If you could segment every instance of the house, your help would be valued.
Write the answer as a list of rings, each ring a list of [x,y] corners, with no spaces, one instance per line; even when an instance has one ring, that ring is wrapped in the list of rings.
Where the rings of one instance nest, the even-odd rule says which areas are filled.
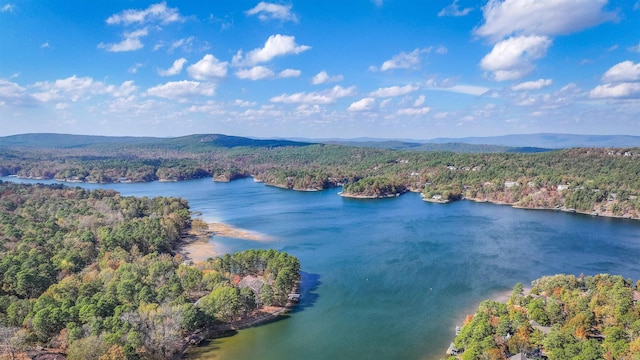
[[[567,190],[569,189],[569,185],[562,184],[557,186],[557,191],[562,191]]]
[[[300,298],[300,294],[296,293],[292,293],[288,295],[288,301],[293,302],[299,302]]]
[[[246,275],[248,276],[243,277],[238,284],[239,289],[245,288],[249,288],[257,295],[255,296],[259,296],[265,283],[265,282],[256,277],[251,275]]]
[[[507,360],[529,360],[524,353],[518,353],[518,354],[512,356]]]
[[[539,323],[534,320],[531,320],[530,323],[533,328],[538,330],[542,332],[542,333],[546,335],[550,332],[551,328],[552,327],[544,326],[540,325]]]

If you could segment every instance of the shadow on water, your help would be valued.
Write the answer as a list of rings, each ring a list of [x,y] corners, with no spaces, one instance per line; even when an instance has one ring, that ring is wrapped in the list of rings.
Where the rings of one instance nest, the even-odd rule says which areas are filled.
[[[306,308],[312,307],[319,297],[319,294],[316,292],[321,283],[319,274],[315,274],[303,272],[300,272],[300,295],[300,300],[296,306],[292,309],[290,313],[296,313],[302,311]]]

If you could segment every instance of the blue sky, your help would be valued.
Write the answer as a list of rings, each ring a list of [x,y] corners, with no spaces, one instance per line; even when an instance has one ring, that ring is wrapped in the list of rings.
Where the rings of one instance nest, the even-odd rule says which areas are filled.
[[[266,2],[238,0],[196,1],[0,1],[0,136],[37,132],[104,135],[175,136],[199,133],[216,133],[255,137],[355,138],[362,137],[416,139],[534,133],[621,134],[640,135],[640,0],[422,0],[345,0]]]

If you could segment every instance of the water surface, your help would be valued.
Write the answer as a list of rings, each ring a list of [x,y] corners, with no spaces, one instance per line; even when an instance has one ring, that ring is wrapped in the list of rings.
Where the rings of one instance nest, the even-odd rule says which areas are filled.
[[[233,336],[217,340],[190,355],[198,359],[440,359],[453,337],[455,326],[483,300],[510,289],[517,281],[526,284],[539,277],[559,273],[592,275],[599,273],[619,274],[635,280],[640,278],[640,221],[601,218],[557,212],[515,209],[509,207],[464,201],[444,205],[422,202],[418,194],[407,194],[393,199],[375,200],[344,199],[337,195],[338,189],[316,192],[298,192],[266,186],[248,179],[225,183],[215,183],[207,179],[175,183],[115,184],[107,185],[81,184],[89,188],[114,188],[125,195],[146,196],[180,196],[189,200],[192,210],[202,212],[203,218],[266,234],[272,239],[267,243],[216,237],[211,239],[219,253],[232,252],[253,247],[285,250],[301,259],[303,275],[302,301],[298,309],[283,320],[239,332]]]

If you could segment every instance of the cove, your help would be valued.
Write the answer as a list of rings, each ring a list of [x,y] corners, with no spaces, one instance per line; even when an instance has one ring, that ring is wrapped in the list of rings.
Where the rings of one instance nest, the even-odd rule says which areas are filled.
[[[299,307],[282,320],[258,327],[240,331],[232,336],[215,340],[189,354],[190,359],[440,359],[453,337],[455,325],[461,323],[466,313],[472,313],[480,301],[509,291],[516,282],[527,284],[538,277],[560,273],[593,275],[599,273],[617,274],[636,280],[640,278],[640,221],[613,219],[549,211],[515,209],[505,206],[463,201],[443,205],[422,202],[418,194],[409,193],[396,198],[377,200],[344,199],[337,195],[338,189],[316,192],[298,192],[266,186],[247,179],[224,183],[215,183],[208,179],[171,183],[115,184],[69,184],[92,188],[113,188],[124,195],[145,196],[179,196],[188,199],[192,210],[200,212],[205,220],[222,222],[269,236],[269,242],[256,242],[220,237],[211,238],[218,254],[252,248],[273,248],[289,252],[300,259],[303,271],[302,300]],[[48,182],[1,178],[5,180],[24,182]]]

